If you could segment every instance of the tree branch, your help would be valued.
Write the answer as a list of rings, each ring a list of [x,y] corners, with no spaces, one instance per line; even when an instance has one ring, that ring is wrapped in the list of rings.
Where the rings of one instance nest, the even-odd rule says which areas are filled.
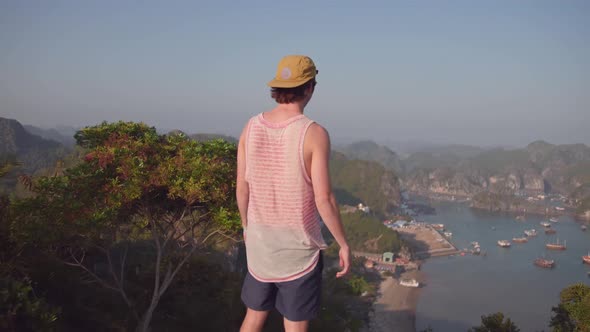
[[[63,263],[69,266],[77,267],[83,270],[97,282],[106,288],[111,290],[118,291],[117,288],[109,284],[104,280],[94,273],[83,264],[83,261],[85,257],[86,252],[82,249],[82,257],[79,259],[75,256],[71,249],[72,248],[68,248],[68,252],[70,256],[74,263],[67,262],[62,260]]]
[[[198,246],[193,246],[191,249],[183,258],[177,265],[173,272],[169,274],[170,270],[171,269],[169,269],[165,279],[162,284],[161,290],[160,290],[162,295],[163,294],[169,286],[176,275],[180,269],[188,259],[193,254],[197,247]]]
[[[111,258],[110,251],[107,250],[106,254],[109,266],[109,269],[114,281],[117,286],[119,292],[128,306],[131,310],[135,318],[139,321],[139,316],[133,304],[129,299],[125,291],[124,286],[124,267],[127,254],[128,250],[128,246],[125,246],[125,250],[122,259],[121,257],[120,270],[120,278],[117,278]]]

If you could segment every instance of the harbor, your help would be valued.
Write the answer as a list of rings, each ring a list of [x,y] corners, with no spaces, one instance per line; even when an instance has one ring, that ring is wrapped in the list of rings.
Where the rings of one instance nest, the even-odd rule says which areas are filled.
[[[482,255],[458,255],[427,259],[422,263],[420,271],[425,287],[420,288],[416,312],[416,330],[420,331],[430,326],[435,331],[464,331],[479,324],[481,316],[500,311],[513,320],[522,331],[547,331],[552,307],[559,303],[559,294],[562,289],[575,283],[590,284],[590,265],[583,262],[590,259],[590,232],[584,231],[579,222],[564,216],[550,226],[559,233],[559,242],[556,235],[531,231],[536,227],[539,232],[540,223],[549,219],[542,216],[529,216],[524,220],[516,220],[508,214],[492,213],[471,209],[464,204],[442,202],[434,205],[438,214],[424,217],[425,221],[431,224],[444,223],[445,227],[453,232],[452,241],[457,248],[469,248],[475,243],[481,246]],[[546,244],[567,245],[567,250],[552,250]],[[499,240],[513,242],[511,248],[504,248],[498,245]],[[522,243],[510,241],[517,238],[520,242],[527,229],[527,241]],[[496,295],[499,294],[510,294],[510,301]]]

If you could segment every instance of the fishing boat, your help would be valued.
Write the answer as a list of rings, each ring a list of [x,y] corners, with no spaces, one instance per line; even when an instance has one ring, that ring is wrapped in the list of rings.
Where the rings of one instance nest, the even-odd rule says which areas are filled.
[[[553,268],[555,263],[554,260],[551,260],[543,258],[538,258],[534,260],[534,265],[545,268]]]
[[[510,247],[511,245],[511,243],[507,240],[498,240],[497,243],[500,247]]]
[[[526,237],[516,237],[512,239],[513,242],[518,243],[524,243],[528,242],[528,238]]]
[[[546,221],[542,221],[541,223],[540,221],[540,225],[541,225],[547,228],[552,226],[551,225],[550,223]]]
[[[529,229],[531,230],[526,230],[524,231],[525,235],[529,236],[527,237],[532,237],[537,236],[537,233],[535,229]]]
[[[419,283],[417,280],[413,279],[401,279],[399,283],[401,285],[407,287],[415,287],[413,288],[419,287]]]
[[[556,239],[558,240],[554,243],[548,243],[546,244],[546,248],[552,250],[566,250],[567,248],[565,240],[563,243],[559,243],[559,239]]]
[[[582,259],[584,263],[590,264],[590,252],[588,252],[588,255],[582,256]]]
[[[554,217],[553,217],[549,219],[551,222],[556,223],[558,222],[558,219]]]

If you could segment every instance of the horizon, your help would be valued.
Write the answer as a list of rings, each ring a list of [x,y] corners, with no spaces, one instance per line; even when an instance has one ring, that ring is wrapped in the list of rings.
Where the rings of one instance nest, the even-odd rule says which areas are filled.
[[[538,139],[527,143],[523,145],[502,145],[498,144],[480,145],[464,143],[443,143],[428,141],[413,140],[405,141],[380,141],[364,138],[350,139],[352,138],[337,139],[332,138],[332,150],[337,150],[348,145],[365,142],[371,142],[388,148],[403,158],[404,154],[419,152],[430,149],[454,147],[478,148],[486,150],[501,149],[510,150],[527,148],[531,143],[542,142],[555,146],[564,145],[572,145],[581,144],[590,147],[590,145],[582,142],[567,143],[561,144],[552,142],[542,139]],[[17,119],[7,118],[9,120],[14,120],[25,126],[32,126],[44,130],[56,130],[60,135],[65,136],[64,131],[76,130],[76,131],[88,126],[98,125],[100,123],[78,127],[69,126],[65,125],[50,127],[37,126],[32,124],[22,122]],[[234,139],[238,140],[239,136],[228,135],[218,132],[183,132],[183,133],[189,136],[194,135],[219,135],[228,136]],[[159,134],[166,134],[180,129],[160,128],[146,123],[149,127],[154,127]]]
[[[553,144],[590,144],[590,92],[590,4],[585,1],[538,1],[478,3],[459,1],[428,4],[375,2],[367,5],[344,1],[337,8],[305,1],[296,4],[207,2],[134,5],[108,1],[90,5],[67,1],[33,4],[10,1],[0,3],[0,43],[5,51],[0,54],[0,115],[33,126],[52,129],[59,125],[80,127],[121,120],[142,122],[163,130],[177,129],[187,133],[216,133],[237,137],[249,117],[273,107],[266,84],[273,76],[281,56],[296,53],[309,54],[319,69],[317,92],[305,113],[328,129],[334,143],[369,140],[388,146],[395,142],[429,142],[442,145],[498,146],[521,147],[540,139]],[[284,27],[293,17],[297,17],[297,25]]]

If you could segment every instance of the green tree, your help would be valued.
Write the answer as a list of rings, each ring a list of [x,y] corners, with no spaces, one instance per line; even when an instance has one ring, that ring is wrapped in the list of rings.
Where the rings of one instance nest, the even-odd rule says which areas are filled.
[[[29,280],[17,281],[14,276],[18,262],[18,246],[10,236],[10,229],[11,221],[8,213],[10,205],[10,201],[6,196],[0,195],[0,330],[7,331],[53,331],[56,327],[56,322],[60,309],[47,304],[44,299],[36,296]],[[13,169],[21,165],[14,157],[0,159],[0,178],[4,177]]]
[[[388,228],[376,218],[362,212],[357,212],[353,213],[345,214],[342,217],[343,224],[352,250],[365,252],[382,253],[386,251],[397,252],[401,249],[403,243],[401,238],[397,232]]]
[[[8,277],[4,276],[0,278],[0,330],[5,331],[54,331],[56,328],[55,322],[61,309],[50,306],[43,298],[36,297],[29,282],[25,282],[13,280]]]
[[[511,320],[510,318],[505,317],[503,313],[499,312],[486,316],[482,316],[481,319],[482,325],[469,329],[469,332],[519,332],[520,330]]]
[[[14,210],[20,220],[16,235],[24,243],[51,250],[66,264],[82,270],[89,280],[118,293],[126,304],[137,323],[137,331],[147,331],[158,303],[180,270],[195,252],[222,240],[232,239],[240,226],[234,195],[235,188],[236,146],[224,141],[195,142],[182,134],[167,136],[158,135],[155,129],[140,123],[125,122],[105,123],[97,126],[84,128],[75,135],[78,145],[88,151],[82,162],[60,174],[36,179],[31,186],[36,196],[14,203]],[[141,292],[130,292],[127,281],[130,267],[126,265],[130,245],[150,241],[154,247],[153,262],[147,267],[153,270],[153,283],[148,296],[132,298],[130,294],[146,294]]]
[[[551,326],[555,332],[576,331],[575,332],[590,332],[590,287],[581,283],[579,283],[567,287],[560,292],[560,302],[557,307],[553,307],[552,310],[553,314],[550,323]]]

